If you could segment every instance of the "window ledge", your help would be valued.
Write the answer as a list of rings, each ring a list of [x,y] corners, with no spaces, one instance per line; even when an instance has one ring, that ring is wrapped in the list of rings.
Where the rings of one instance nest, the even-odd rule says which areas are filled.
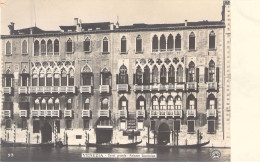
[[[197,132],[187,132],[187,134],[195,134]]]
[[[214,48],[210,48],[207,50],[212,51],[216,51],[216,49]]]
[[[74,130],[71,128],[65,128],[65,130]]]
[[[110,52],[102,52],[102,54],[110,54]]]
[[[73,52],[66,52],[66,54],[73,54]]]
[[[216,132],[207,132],[207,134],[216,134]]]
[[[91,53],[93,51],[84,51],[84,53]]]
[[[12,56],[12,54],[6,54],[6,56]]]
[[[28,55],[28,53],[22,53],[22,55]]]
[[[128,52],[120,52],[120,54],[128,54]]]
[[[12,128],[4,128],[7,130],[12,130]]]
[[[189,49],[188,52],[194,52],[198,50],[195,49]]]
[[[143,51],[136,51],[135,54],[143,54]]]

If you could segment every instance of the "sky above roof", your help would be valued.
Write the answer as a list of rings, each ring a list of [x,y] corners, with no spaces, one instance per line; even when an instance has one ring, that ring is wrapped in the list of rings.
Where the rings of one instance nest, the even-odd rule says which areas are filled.
[[[116,22],[118,17],[120,25],[130,25],[136,23],[158,24],[163,23],[182,23],[186,19],[189,21],[203,21],[201,20],[217,21],[221,20],[222,0],[147,0],[75,0],[1,0],[5,3],[2,7],[1,12],[1,34],[9,34],[8,26],[10,22],[15,22],[15,29],[28,28],[26,27],[36,26],[44,30],[59,30],[59,25],[73,25],[73,19],[76,17],[82,20],[83,23],[104,22]]]

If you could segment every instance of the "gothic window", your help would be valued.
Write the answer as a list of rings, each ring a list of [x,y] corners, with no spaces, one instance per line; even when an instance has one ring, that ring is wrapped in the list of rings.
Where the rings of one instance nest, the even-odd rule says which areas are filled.
[[[152,39],[152,52],[158,52],[158,39],[157,35],[154,35]]]
[[[152,73],[152,79],[153,83],[158,83],[158,70],[157,66],[154,66]]]
[[[39,86],[45,86],[45,73],[43,69],[41,69],[39,75]]]
[[[127,69],[125,65],[122,65],[119,70],[119,84],[128,84],[128,80]]]
[[[54,106],[53,103],[53,99],[51,97],[48,101],[48,104],[47,109],[49,110],[53,110]]]
[[[40,108],[39,103],[39,99],[35,99],[34,102],[34,110],[39,110]]]
[[[68,75],[69,79],[69,86],[74,86],[74,70],[71,68]]]
[[[6,55],[11,55],[11,43],[8,41],[7,40],[6,47]]]
[[[137,100],[136,107],[137,110],[145,110],[146,108],[146,101],[144,97],[143,96],[139,96]]]
[[[166,39],[164,35],[161,35],[160,40],[160,51],[166,51]]]
[[[174,101],[172,96],[169,96],[167,99],[167,104],[168,102],[167,107],[167,109],[170,110],[174,109]]]
[[[54,108],[55,110],[59,110],[60,108],[60,103],[58,98],[55,99]]]
[[[209,35],[209,49],[215,49],[215,35],[214,31],[211,31]]]
[[[37,86],[38,84],[38,74],[36,70],[34,68],[32,71],[32,86]]]
[[[120,98],[119,103],[119,110],[127,110],[128,108],[128,102],[125,96],[124,96]]]
[[[194,94],[193,96],[192,94],[188,96],[187,101],[187,109],[196,109],[196,100],[194,96]]]
[[[174,42],[172,34],[171,33],[168,37],[167,42],[167,51],[173,51],[173,44]]]
[[[177,82],[183,82],[183,68],[180,64],[177,69]]]
[[[107,110],[108,108],[108,100],[109,99],[105,98],[101,101],[101,109],[103,109]]]
[[[69,98],[67,101],[67,105],[66,109],[69,110],[73,109],[72,108],[72,98]]]
[[[90,52],[91,51],[90,46],[90,39],[87,37],[83,43],[84,45],[84,51],[86,52]]]
[[[54,86],[59,86],[60,84],[60,75],[61,77],[60,71],[56,68],[54,72]]]
[[[34,43],[34,56],[39,56],[39,41],[37,39]]]
[[[178,94],[175,98],[175,109],[179,110],[182,109],[182,101],[180,96]]]
[[[136,39],[136,52],[138,53],[142,52],[142,39],[140,35],[138,35]]]
[[[73,49],[72,44],[72,40],[69,38],[66,43],[66,52],[68,53],[72,53],[72,47]]]
[[[65,69],[62,69],[61,72],[61,86],[67,86],[67,73]]]
[[[154,110],[158,110],[159,106],[158,101],[158,99],[155,95],[152,99],[152,109]]]
[[[44,98],[41,100],[41,110],[46,110],[47,106],[46,101]]]
[[[207,103],[207,109],[216,109],[217,107],[217,100],[213,94],[211,94],[208,96]]]
[[[53,55],[53,49],[52,40],[49,39],[47,42],[47,55]]]
[[[102,72],[102,85],[110,85],[110,81],[111,73],[106,69],[105,68]]]
[[[28,53],[27,48],[27,41],[25,40],[23,40],[22,45],[22,54],[27,54]]]
[[[45,40],[42,40],[41,43],[41,55],[44,56],[46,55],[46,44]]]
[[[46,86],[52,86],[52,80],[53,76],[52,78],[52,73],[51,69],[47,69],[46,78]]]
[[[188,82],[194,82],[195,80],[195,66],[194,62],[190,62],[189,64],[188,75]]]
[[[160,71],[160,83],[162,84],[166,84],[166,69],[164,65],[163,65]]]
[[[136,83],[140,85],[141,83],[142,85],[142,79],[143,75],[142,74],[142,70],[140,66],[138,66],[136,70]]]
[[[144,78],[143,76],[144,80],[144,84],[146,85],[149,85],[150,83],[150,69],[148,65],[147,64],[144,68]]]
[[[189,36],[189,50],[195,50],[195,35],[192,31],[191,34]]]
[[[181,35],[179,34],[178,33],[175,39],[175,49],[176,51],[180,51],[181,49]]]
[[[175,70],[173,65],[171,65],[168,71],[168,82],[172,84],[174,84],[175,80],[175,74],[174,70]]]
[[[60,40],[56,39],[54,41],[54,55],[59,55],[59,41]]]
[[[103,53],[108,53],[109,52],[108,43],[108,38],[106,36],[103,40]]]
[[[84,110],[89,110],[90,104],[90,99],[88,98],[86,98],[84,104]]]
[[[160,108],[158,109],[162,110],[165,110],[166,108],[166,98],[163,96],[161,96],[159,100]]]
[[[212,59],[209,63],[209,82],[214,82],[215,80],[215,64],[213,60]]]
[[[126,53],[127,51],[126,52],[127,48],[126,38],[124,35],[121,39],[121,53]]]

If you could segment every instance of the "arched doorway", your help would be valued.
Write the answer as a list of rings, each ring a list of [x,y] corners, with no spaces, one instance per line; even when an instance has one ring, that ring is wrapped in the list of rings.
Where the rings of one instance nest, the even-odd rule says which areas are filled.
[[[169,124],[163,123],[159,126],[158,131],[158,144],[161,145],[165,145],[170,142],[170,129],[168,125]]]
[[[42,141],[42,143],[46,143],[47,142],[52,141],[52,128],[50,124],[48,123],[44,123],[44,125],[41,129]]]

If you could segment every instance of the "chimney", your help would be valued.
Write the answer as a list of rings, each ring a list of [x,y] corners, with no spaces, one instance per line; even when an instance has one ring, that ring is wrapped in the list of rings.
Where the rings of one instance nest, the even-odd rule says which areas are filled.
[[[185,26],[187,26],[187,20],[185,20]]]
[[[110,30],[113,30],[114,28],[114,23],[110,23]]]
[[[10,31],[10,35],[14,34],[14,23],[12,21],[9,26],[8,24],[8,26]]]
[[[74,25],[77,26],[78,24],[78,18],[74,18]]]

